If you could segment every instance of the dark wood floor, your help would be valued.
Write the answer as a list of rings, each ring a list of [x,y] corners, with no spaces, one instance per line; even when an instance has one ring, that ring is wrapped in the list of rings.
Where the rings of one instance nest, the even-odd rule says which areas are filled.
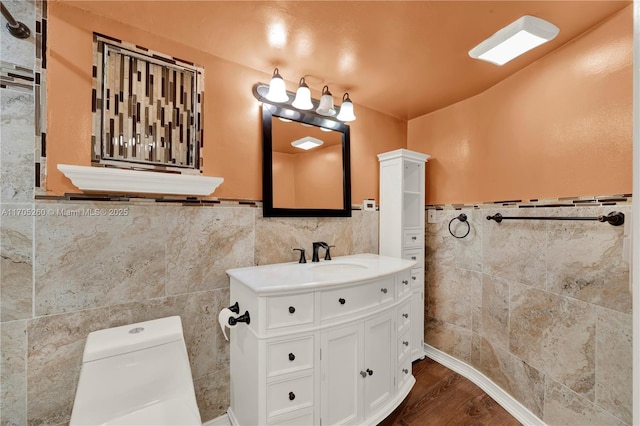
[[[382,422],[379,426],[397,426],[402,425],[423,426],[457,425],[464,426],[517,426],[521,424],[477,386],[467,379],[432,360],[426,358],[413,364],[413,373],[416,379],[416,383],[406,399],[397,409]]]

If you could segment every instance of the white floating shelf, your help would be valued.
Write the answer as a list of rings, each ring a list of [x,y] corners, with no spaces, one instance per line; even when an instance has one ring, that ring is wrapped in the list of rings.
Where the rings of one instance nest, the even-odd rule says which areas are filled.
[[[157,194],[192,195],[206,196],[212,194],[215,190],[224,180],[223,178],[183,174],[146,171],[128,170],[113,168],[58,164],[57,168],[77,187],[83,191],[115,192]]]

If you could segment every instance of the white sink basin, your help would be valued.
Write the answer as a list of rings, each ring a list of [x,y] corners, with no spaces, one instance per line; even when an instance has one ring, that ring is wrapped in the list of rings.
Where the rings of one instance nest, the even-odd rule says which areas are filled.
[[[308,269],[313,272],[332,273],[341,273],[354,271],[359,270],[368,269],[367,265],[352,263],[332,263],[325,263],[312,266]]]

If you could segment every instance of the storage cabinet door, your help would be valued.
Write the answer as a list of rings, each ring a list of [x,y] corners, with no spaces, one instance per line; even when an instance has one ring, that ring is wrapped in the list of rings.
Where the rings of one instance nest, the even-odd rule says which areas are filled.
[[[364,365],[366,376],[364,383],[364,389],[365,417],[368,417],[387,403],[394,394],[395,348],[395,337],[393,321],[393,311],[364,322],[364,338],[365,342]]]
[[[363,362],[362,349],[364,345],[362,324],[354,325],[331,330],[321,334],[321,412],[322,424],[328,425],[339,424],[360,424],[363,419],[363,383],[366,379],[361,374]]]

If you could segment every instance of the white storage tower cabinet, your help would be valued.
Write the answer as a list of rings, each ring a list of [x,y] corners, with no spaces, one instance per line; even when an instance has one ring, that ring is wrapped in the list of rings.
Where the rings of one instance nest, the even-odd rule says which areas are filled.
[[[378,154],[380,165],[380,186],[379,251],[380,255],[399,257],[418,262],[411,271],[410,285],[412,293],[411,300],[411,360],[424,358],[424,291],[425,201],[425,165],[430,156],[425,154],[403,149]]]

